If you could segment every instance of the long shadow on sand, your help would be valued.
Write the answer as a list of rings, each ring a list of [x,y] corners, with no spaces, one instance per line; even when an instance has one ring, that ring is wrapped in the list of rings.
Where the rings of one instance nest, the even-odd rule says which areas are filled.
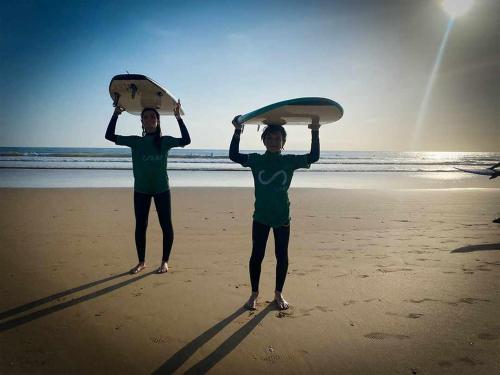
[[[130,284],[138,281],[156,272],[152,271],[142,275],[99,290],[71,300],[33,312],[29,314],[0,323],[0,332],[2,332],[50,314],[103,295]],[[46,297],[14,308],[0,313],[0,319],[15,315],[65,296],[106,282],[130,274],[127,272],[99,280]]]
[[[472,245],[463,247],[455,249],[456,250],[451,251],[451,253],[462,253],[478,251],[500,250],[500,243],[492,243],[494,244],[490,244]]]
[[[198,374],[207,372],[241,343],[250,333],[265,317],[270,312],[277,309],[275,304],[271,303],[243,326],[234,333],[209,355],[186,371],[185,374]],[[166,361],[163,365],[153,372],[153,374],[171,374],[177,370],[201,347],[211,339],[232,321],[247,310],[242,307],[203,333],[187,344]]]

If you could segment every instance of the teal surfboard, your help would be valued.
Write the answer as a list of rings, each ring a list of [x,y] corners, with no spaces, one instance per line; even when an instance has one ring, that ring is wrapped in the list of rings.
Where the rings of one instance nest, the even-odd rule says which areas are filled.
[[[302,125],[317,124],[324,125],[338,121],[343,115],[343,108],[337,103],[330,99],[318,97],[303,97],[279,102],[263,107],[243,115],[238,118],[238,122],[243,125],[250,124],[254,124],[259,125],[263,124],[268,125]]]

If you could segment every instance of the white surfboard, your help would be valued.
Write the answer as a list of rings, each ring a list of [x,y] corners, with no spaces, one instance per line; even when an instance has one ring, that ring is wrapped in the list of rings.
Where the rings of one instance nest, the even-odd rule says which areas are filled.
[[[122,107],[125,111],[134,115],[139,115],[144,108],[154,108],[162,115],[173,115],[173,110],[176,106],[177,100],[170,92],[151,79],[143,75],[137,74],[123,74],[114,76],[111,81],[109,87],[109,92],[113,101],[113,105]],[[184,115],[182,107],[179,114]]]
[[[305,97],[282,101],[269,105],[243,115],[238,118],[238,122],[243,125],[250,124],[254,124],[259,125],[263,124],[268,125],[302,125],[317,124],[324,125],[338,121],[343,115],[343,108],[337,103],[330,99],[317,97]]]
[[[455,167],[454,168],[456,169],[463,172],[481,175],[491,176],[491,178],[493,178],[497,177],[500,173],[500,171],[498,171],[491,169],[466,169]]]

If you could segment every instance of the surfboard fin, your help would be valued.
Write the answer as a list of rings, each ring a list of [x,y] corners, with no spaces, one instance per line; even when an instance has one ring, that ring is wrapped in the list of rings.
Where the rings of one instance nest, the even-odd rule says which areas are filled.
[[[156,109],[160,109],[161,107],[161,101],[163,94],[162,92],[157,92],[156,101],[155,106],[156,104]]]
[[[131,94],[131,98],[134,99],[138,89],[136,85],[132,83],[132,84],[129,85],[129,90],[128,90]]]

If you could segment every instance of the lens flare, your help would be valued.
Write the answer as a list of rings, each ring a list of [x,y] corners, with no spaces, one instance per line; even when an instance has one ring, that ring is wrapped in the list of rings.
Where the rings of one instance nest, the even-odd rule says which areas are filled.
[[[450,17],[454,18],[462,16],[464,14],[472,7],[474,0],[443,0],[442,5],[443,9],[450,15]]]
[[[428,79],[422,101],[419,109],[415,126],[413,133],[411,146],[412,150],[416,148],[417,144],[420,140],[421,132],[423,125],[424,120],[427,113],[430,100],[432,93],[432,89],[437,76],[438,71],[444,54],[445,47],[447,43],[448,37],[452,28],[453,24],[453,19],[450,19],[447,26],[445,33],[442,40],[435,60],[433,66],[431,73]]]

